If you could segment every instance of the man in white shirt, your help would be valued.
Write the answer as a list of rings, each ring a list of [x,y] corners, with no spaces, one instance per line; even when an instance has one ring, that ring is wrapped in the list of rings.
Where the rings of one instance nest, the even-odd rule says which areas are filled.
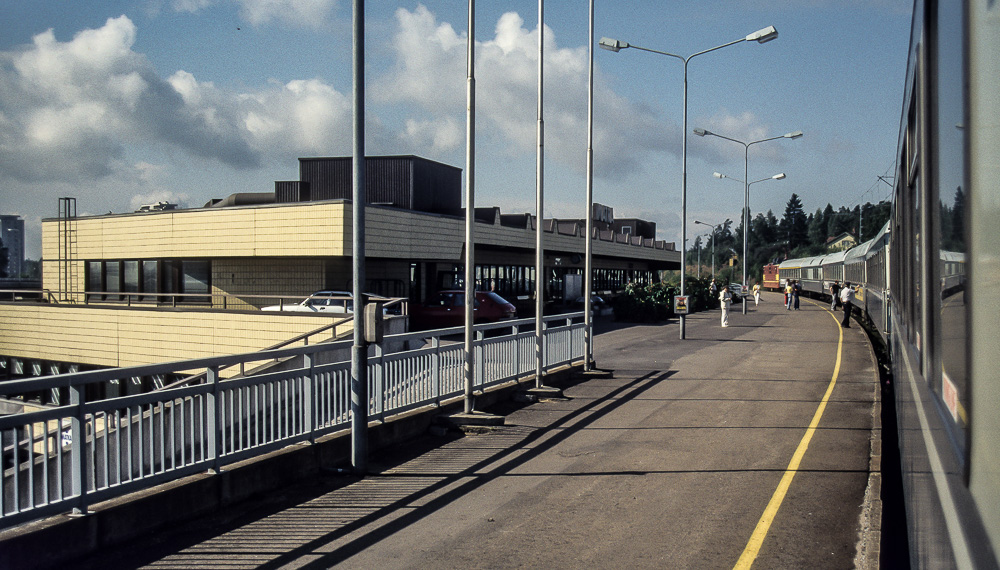
[[[732,302],[732,297],[728,286],[724,286],[719,296],[721,311],[721,327],[729,327],[729,316],[730,306]]]
[[[841,324],[843,328],[850,328],[850,321],[853,307],[854,295],[854,289],[849,282],[845,281],[844,285],[840,292],[840,300],[843,306],[844,316]]]

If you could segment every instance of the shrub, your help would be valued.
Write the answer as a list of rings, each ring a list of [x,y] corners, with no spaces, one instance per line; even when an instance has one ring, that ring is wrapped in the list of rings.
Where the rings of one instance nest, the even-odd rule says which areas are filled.
[[[631,283],[626,286],[625,292],[616,298],[613,307],[616,320],[630,322],[654,322],[664,320],[673,315],[673,302],[675,294],[675,288],[659,283],[644,285]]]

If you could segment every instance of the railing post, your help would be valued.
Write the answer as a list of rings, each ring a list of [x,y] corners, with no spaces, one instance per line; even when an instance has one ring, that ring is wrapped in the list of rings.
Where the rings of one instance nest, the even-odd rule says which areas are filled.
[[[476,330],[476,342],[475,346],[476,354],[476,360],[477,366],[476,375],[479,379],[479,383],[481,390],[485,387],[487,380],[485,374],[485,333],[481,330]]]
[[[572,319],[566,317],[565,322],[567,338],[567,364],[572,364],[573,360],[574,348],[573,336]]]
[[[436,336],[431,337],[431,345],[433,349],[432,358],[432,381],[434,388],[434,398],[436,406],[440,406],[442,389],[441,391],[440,354],[440,337]]]
[[[71,435],[72,441],[71,448],[72,464],[71,483],[71,492],[77,498],[76,505],[72,511],[76,514],[86,514],[88,510],[87,492],[89,485],[86,466],[87,459],[86,454],[86,438],[84,408],[85,400],[85,386],[71,384],[69,388],[70,402],[74,409],[74,414],[71,420]]]
[[[222,405],[219,381],[218,366],[211,366],[206,371],[206,381],[212,386],[212,390],[207,396],[208,401],[207,420],[208,441],[209,447],[208,453],[213,465],[212,469],[216,473],[221,473],[221,453],[223,441],[222,424]]]
[[[513,327],[514,337],[514,355],[516,366],[516,375],[519,379],[524,371],[522,365],[522,360],[520,346],[521,342],[520,335],[520,327]]]
[[[547,371],[549,365],[548,360],[548,356],[550,340],[550,335],[548,331],[548,323],[543,318],[541,325],[542,334],[541,351],[541,358],[542,366],[541,368],[543,372]]]
[[[375,369],[375,381],[379,404],[379,418],[381,422],[385,423],[385,418],[386,400],[387,396],[385,386],[385,362],[383,356],[383,350],[381,344],[374,344],[374,355],[377,363]]]
[[[315,416],[318,408],[315,404],[313,395],[320,392],[315,387],[314,358],[315,354],[303,354],[304,362],[304,367],[307,371],[306,377],[303,388],[304,392],[302,397],[304,408],[304,419],[309,435],[309,442],[315,444],[315,427],[318,423]]]

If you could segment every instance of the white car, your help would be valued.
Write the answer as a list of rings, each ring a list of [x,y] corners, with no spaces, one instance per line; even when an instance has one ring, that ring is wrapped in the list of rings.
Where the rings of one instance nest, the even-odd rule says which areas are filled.
[[[309,312],[317,313],[321,312],[340,313],[345,314],[353,311],[353,301],[351,292],[343,291],[317,291],[299,304],[286,304],[263,307],[261,311],[276,311]]]
[[[731,292],[733,302],[741,302],[744,296],[742,285],[737,283],[730,283],[729,286],[730,294]]]

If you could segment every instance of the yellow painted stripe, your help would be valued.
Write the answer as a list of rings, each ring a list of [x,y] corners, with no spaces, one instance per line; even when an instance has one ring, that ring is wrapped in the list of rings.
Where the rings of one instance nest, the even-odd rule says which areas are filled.
[[[777,488],[758,522],[756,527],[734,569],[749,569],[755,560],[796,473],[800,463],[818,426],[838,379],[841,362],[843,343],[843,329],[837,326],[840,333],[835,366],[830,383],[809,425],[779,483]],[[830,311],[831,316],[839,326],[836,316]]]

